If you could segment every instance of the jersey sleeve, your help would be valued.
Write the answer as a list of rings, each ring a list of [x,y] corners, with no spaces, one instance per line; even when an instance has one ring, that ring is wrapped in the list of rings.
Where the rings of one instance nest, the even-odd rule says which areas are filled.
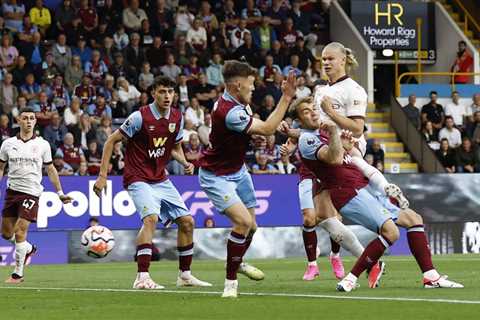
[[[348,105],[346,107],[346,117],[365,117],[366,115],[367,106],[368,102],[368,98],[366,93],[364,89],[358,85],[357,85],[352,89],[349,101],[347,101]]]
[[[299,139],[299,143],[298,146],[300,154],[303,158],[311,160],[318,160],[317,155],[318,150],[324,146],[326,145],[315,135],[311,133],[302,133]]]
[[[227,114],[225,119],[226,127],[230,130],[238,132],[246,132],[251,125],[253,119],[247,112],[244,107],[239,105],[231,109]]]
[[[53,162],[52,157],[51,149],[50,144],[46,141],[44,141],[44,145],[43,147],[44,151],[42,155],[43,164],[46,165],[48,165],[52,163]]]
[[[184,121],[184,117],[182,116],[181,118],[180,127],[177,135],[176,138],[175,142],[178,143],[182,141],[183,140],[184,132],[183,134]]]
[[[3,142],[1,145],[0,150],[0,161],[3,162],[7,162],[8,160],[7,147],[7,143]]]
[[[142,124],[142,117],[140,112],[136,111],[130,115],[120,127],[119,129],[122,134],[126,137],[128,138],[132,138],[138,131],[140,131]]]

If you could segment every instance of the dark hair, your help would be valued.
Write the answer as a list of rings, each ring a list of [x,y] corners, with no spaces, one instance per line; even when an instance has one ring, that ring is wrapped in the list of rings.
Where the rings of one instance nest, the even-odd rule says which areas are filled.
[[[23,113],[35,113],[34,109],[31,107],[30,107],[26,106],[28,107],[24,107],[20,109],[19,114],[20,116]]]
[[[437,91],[431,91],[429,94],[430,97],[432,94],[438,95]]]
[[[468,44],[463,40],[462,40],[458,42],[458,44],[462,44],[466,46]]]
[[[248,63],[235,60],[229,60],[225,62],[223,69],[223,76],[226,83],[236,77],[239,77],[246,78],[249,76],[255,76],[257,72],[256,71],[255,69],[251,67]]]
[[[89,223],[94,222],[99,223],[99,219],[95,217],[91,217],[91,219],[90,217],[88,221]]]
[[[448,115],[450,116],[445,116],[445,121],[451,119],[453,121],[454,120],[452,116]]]
[[[169,88],[175,88],[176,86],[176,85],[175,81],[174,81],[169,78],[165,76],[157,76],[154,81],[153,85],[151,87],[152,90],[154,90],[161,86]]]
[[[446,138],[442,138],[440,142],[443,143],[445,141],[447,141],[448,144],[448,139]]]

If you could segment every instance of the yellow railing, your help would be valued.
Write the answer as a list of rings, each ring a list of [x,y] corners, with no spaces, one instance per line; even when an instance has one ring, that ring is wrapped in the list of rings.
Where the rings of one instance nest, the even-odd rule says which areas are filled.
[[[476,20],[465,7],[461,2],[460,0],[453,0],[453,1],[456,5],[462,12],[464,19],[464,27],[463,25],[464,33],[466,34],[468,33],[469,27],[471,24],[475,28],[478,33],[480,33],[480,26],[477,22]]]
[[[473,72],[405,72],[396,78],[395,89],[396,98],[400,96],[400,91],[401,81],[404,77],[409,76],[443,76],[443,77],[447,76],[451,77],[451,78],[450,82],[452,87],[452,91],[456,90],[455,89],[455,81],[454,83],[455,76],[476,76],[480,75],[480,72],[475,73]]]

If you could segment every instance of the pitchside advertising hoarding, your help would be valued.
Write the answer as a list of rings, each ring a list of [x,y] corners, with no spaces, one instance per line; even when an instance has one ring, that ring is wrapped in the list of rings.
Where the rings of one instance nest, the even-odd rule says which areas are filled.
[[[434,4],[415,1],[377,1],[351,0],[351,19],[369,46],[377,52],[376,59],[388,58],[382,55],[383,49],[391,49],[399,52],[399,58],[404,59],[417,59],[418,39],[417,20],[421,18],[421,51],[422,59],[434,61],[436,58],[435,35]]]

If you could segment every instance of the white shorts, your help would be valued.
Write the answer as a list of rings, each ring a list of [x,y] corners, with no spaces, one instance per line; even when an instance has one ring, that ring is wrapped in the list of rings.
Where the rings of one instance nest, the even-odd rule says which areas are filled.
[[[313,180],[311,179],[303,179],[298,185],[298,191],[300,206],[301,210],[308,209],[314,209],[313,196],[313,190],[312,192],[313,184]]]

